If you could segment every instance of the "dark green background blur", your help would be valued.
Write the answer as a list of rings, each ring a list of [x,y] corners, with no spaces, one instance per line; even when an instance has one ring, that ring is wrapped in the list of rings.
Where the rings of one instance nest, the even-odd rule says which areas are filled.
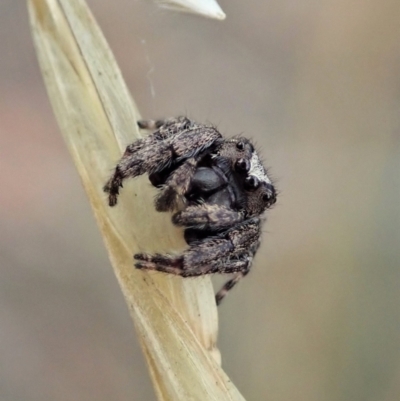
[[[400,4],[398,0],[318,0],[220,1],[228,20],[218,22],[158,9],[151,0],[93,0],[89,2],[113,50],[144,117],[149,118],[186,114],[201,121],[214,122],[227,136],[242,133],[256,140],[281,193],[277,206],[269,213],[262,245],[251,273],[221,305],[219,342],[226,371],[248,401],[395,401],[400,399],[400,134]],[[128,313],[112,271],[81,184],[52,115],[32,45],[25,1],[0,0],[0,361],[0,399],[5,401],[96,400],[156,400]]]

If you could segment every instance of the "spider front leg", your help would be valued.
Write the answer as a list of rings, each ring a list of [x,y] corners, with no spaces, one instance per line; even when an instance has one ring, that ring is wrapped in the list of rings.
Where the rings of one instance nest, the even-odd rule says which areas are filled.
[[[156,210],[162,212],[162,211],[175,210],[179,207],[179,203],[184,203],[184,195],[188,192],[192,178],[195,174],[198,160],[198,158],[192,157],[187,160],[172,173],[165,183],[165,187],[155,201]]]
[[[125,153],[116,167],[114,173],[104,187],[104,191],[109,193],[109,205],[114,206],[117,202],[117,198],[124,179],[141,175],[145,173],[157,173],[169,167],[172,163],[181,161],[189,157],[194,157],[211,146],[222,137],[216,129],[212,127],[193,124],[188,128],[181,131],[171,122],[169,126],[161,126],[158,131],[146,138],[137,141],[127,147]]]

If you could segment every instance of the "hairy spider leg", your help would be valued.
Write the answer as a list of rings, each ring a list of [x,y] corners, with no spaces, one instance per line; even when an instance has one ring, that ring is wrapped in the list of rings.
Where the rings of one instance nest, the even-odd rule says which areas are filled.
[[[238,262],[236,263],[241,263],[240,268],[240,272],[234,276],[231,280],[227,281],[223,286],[217,293],[215,297],[216,303],[218,305],[220,304],[222,300],[233,287],[243,278],[249,273],[252,262],[252,256],[251,258],[249,254],[249,259]]]
[[[153,270],[185,277],[192,277],[206,274],[219,273],[227,274],[240,272],[232,279],[227,282],[217,294],[216,299],[217,304],[219,304],[228,291],[243,277],[247,274],[250,269],[253,257],[259,246],[260,226],[260,219],[256,218],[252,218],[217,236],[194,243],[185,251],[180,255],[174,256],[157,254],[153,256],[141,253],[134,256],[137,261],[134,266],[139,269]]]
[[[193,157],[188,159],[172,173],[167,180],[162,191],[157,197],[155,202],[156,210],[159,211],[165,211],[177,209],[178,207],[179,200],[183,200],[183,196],[188,192],[192,178],[195,174],[199,157]]]
[[[226,207],[213,204],[204,203],[200,205],[189,206],[184,210],[174,214],[172,218],[172,221],[175,225],[206,230],[214,230],[214,231],[227,229],[243,221],[245,217],[243,213]]]
[[[147,173],[156,173],[168,167],[171,163],[189,158],[194,157],[208,148],[217,140],[223,136],[213,127],[194,125],[183,131],[178,131],[170,128],[164,129],[162,125],[158,131],[146,138],[137,141],[127,147],[125,153],[116,167],[114,173],[104,187],[104,191],[109,193],[109,205],[114,206],[117,202],[117,198],[119,194],[119,188],[122,187],[123,180],[129,177],[135,177]]]

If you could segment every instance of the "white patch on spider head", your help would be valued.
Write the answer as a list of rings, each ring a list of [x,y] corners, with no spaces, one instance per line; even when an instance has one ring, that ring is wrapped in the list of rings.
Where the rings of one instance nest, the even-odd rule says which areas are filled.
[[[259,158],[258,154],[254,151],[251,158],[250,163],[250,168],[249,175],[255,176],[260,182],[265,182],[271,184],[271,181],[267,175],[265,170]]]

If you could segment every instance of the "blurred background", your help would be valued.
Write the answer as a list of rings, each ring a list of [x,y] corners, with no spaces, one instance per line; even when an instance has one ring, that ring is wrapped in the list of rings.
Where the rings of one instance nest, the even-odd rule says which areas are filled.
[[[225,369],[248,401],[371,401],[394,401],[400,399],[400,135],[400,29],[398,0],[319,0],[219,1],[228,18],[221,22],[161,10],[150,0],[93,0],[89,3],[105,34],[144,117],[153,118],[185,114],[200,121],[215,123],[225,135],[245,134],[257,141],[281,195],[275,208],[269,212],[262,245],[250,275],[229,296],[221,306],[219,343]],[[26,400],[156,400],[126,306],[114,276],[78,176],[62,140],[45,92],[30,34],[25,1],[0,0],[0,169],[2,188],[0,195],[0,399],[5,401]]]

